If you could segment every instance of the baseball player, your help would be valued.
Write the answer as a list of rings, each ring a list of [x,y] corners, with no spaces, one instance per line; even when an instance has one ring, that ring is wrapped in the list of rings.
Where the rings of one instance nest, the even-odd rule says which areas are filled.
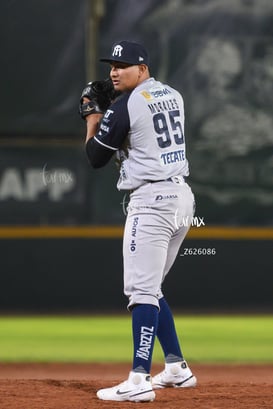
[[[182,354],[171,311],[162,292],[162,284],[175,260],[180,247],[190,227],[183,224],[182,220],[191,219],[194,213],[194,196],[185,179],[189,174],[184,135],[184,112],[183,99],[179,92],[169,86],[158,81],[150,76],[148,53],[142,45],[127,41],[121,41],[114,44],[109,57],[101,60],[110,64],[110,81],[89,83],[81,95],[80,112],[87,124],[86,151],[91,165],[95,168],[104,166],[115,153],[119,166],[120,174],[117,186],[119,190],[129,191],[130,197],[124,233],[123,248],[124,272],[124,292],[128,299],[128,308],[132,315],[133,357],[132,368],[127,379],[117,386],[99,390],[97,394],[99,399],[118,401],[152,401],[155,397],[154,389],[170,387],[191,387],[196,385],[196,380]],[[154,343],[156,335],[161,345],[165,359],[165,367],[163,371],[152,378],[150,376]],[[101,106],[103,97],[107,100],[106,107]]]

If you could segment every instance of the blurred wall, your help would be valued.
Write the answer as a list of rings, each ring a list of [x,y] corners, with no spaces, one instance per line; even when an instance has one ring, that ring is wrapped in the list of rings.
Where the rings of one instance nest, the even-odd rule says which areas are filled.
[[[192,1],[172,0],[165,1],[155,0],[126,1],[132,12],[128,14],[123,0],[96,0],[104,6],[104,16],[99,19],[97,52],[99,56],[108,55],[112,43],[123,38],[143,42],[151,52],[151,73],[158,78],[171,84],[182,92],[185,102],[187,154],[190,161],[190,174],[189,181],[197,197],[197,212],[210,224],[233,225],[273,225],[273,96],[272,92],[273,76],[272,71],[273,5],[270,0],[233,0],[229,1],[201,0]],[[86,55],[88,44],[92,45],[92,33],[87,30],[91,10],[88,1],[63,0],[38,3],[33,0],[2,2],[0,6],[1,29],[3,37],[1,75],[2,80],[0,116],[0,216],[3,206],[9,206],[12,200],[20,212],[23,201],[3,192],[7,170],[15,168],[22,180],[30,167],[40,168],[40,185],[44,168],[53,174],[61,165],[73,174],[73,162],[77,163],[85,177],[93,177],[86,167],[87,160],[83,150],[84,124],[77,112],[79,95],[86,81]],[[107,219],[106,223],[121,222],[119,200],[109,186],[115,184],[118,174],[112,181],[112,173],[109,169],[104,183],[95,182],[105,195],[113,197],[113,219],[109,221],[108,205],[90,191],[85,194],[91,197],[91,207],[102,207]],[[106,64],[93,61],[99,79],[106,78],[109,68]],[[74,179],[74,189],[81,190],[82,177],[77,174]],[[102,222],[88,212],[84,223]],[[46,141],[48,145],[54,141],[59,143],[59,147],[45,147],[41,141]],[[47,222],[48,218],[40,208],[40,218]],[[75,222],[83,218],[73,210]],[[64,146],[68,140],[71,147],[70,153]],[[25,164],[25,170],[18,166],[18,162]],[[82,206],[87,203],[82,193]],[[16,215],[14,223],[19,222]]]
[[[113,162],[105,168],[94,171],[89,166],[84,149],[85,125],[77,113],[79,96],[86,82],[95,78],[86,78],[86,62],[96,39],[98,56],[108,55],[112,42],[125,39],[143,42],[151,53],[151,74],[180,90],[185,100],[187,153],[190,163],[189,182],[195,194],[197,206],[196,215],[204,220],[205,227],[200,227],[189,247],[220,247],[216,257],[185,257],[175,264],[176,279],[166,284],[176,306],[184,308],[196,306],[205,307],[250,306],[268,308],[272,303],[268,288],[272,272],[273,190],[273,99],[272,95],[273,73],[273,5],[271,0],[138,0],[127,0],[124,8],[124,0],[96,0],[101,12],[97,34],[88,31],[91,14],[96,12],[90,1],[62,0],[33,1],[6,0],[0,3],[1,61],[0,136],[0,241],[2,284],[0,296],[0,309],[49,308],[63,309],[81,307],[89,309],[116,306],[114,288],[121,289],[121,237],[83,238],[77,228],[83,226],[123,225],[128,195],[116,190],[117,170]],[[23,239],[33,227],[75,226],[75,237],[62,238],[49,232],[50,239],[43,237],[43,230],[36,232],[36,240]],[[254,226],[263,230],[246,240],[238,240],[236,230],[230,240],[224,241],[225,229],[236,227]],[[93,67],[99,80],[108,77],[108,65],[93,60]],[[222,233],[211,243],[210,226],[220,226]],[[98,271],[104,282],[105,297],[97,296],[103,284],[97,281]],[[73,293],[77,281],[77,295]]]
[[[122,273],[122,239],[92,239],[88,238],[74,239],[36,239],[25,240],[13,239],[10,243],[6,240],[0,240],[1,254],[0,311],[15,312],[84,312],[117,311],[126,312],[127,300],[123,294]],[[272,264],[268,258],[272,251],[272,242],[265,240],[254,241],[232,240],[197,240],[186,238],[172,270],[166,278],[163,290],[172,308],[182,311],[215,312],[273,312],[272,297]],[[186,255],[192,249],[201,249],[203,254],[199,256]]]
[[[3,0],[0,5],[1,61],[1,86],[0,135],[2,139],[9,138],[10,143],[15,138],[27,138],[32,137],[38,142],[42,136],[52,138],[73,136],[77,140],[79,132],[77,109],[78,96],[85,83],[85,27],[86,1],[64,0],[50,0],[38,2],[34,0],[21,1],[17,0]]]

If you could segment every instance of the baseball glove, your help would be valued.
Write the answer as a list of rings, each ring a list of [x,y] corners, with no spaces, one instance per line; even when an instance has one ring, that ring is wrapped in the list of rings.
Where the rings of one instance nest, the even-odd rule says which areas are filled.
[[[79,109],[79,113],[84,120],[90,114],[100,113],[104,114],[113,101],[115,97],[115,91],[111,79],[89,82],[83,91],[80,100]],[[84,98],[88,98],[90,102],[84,102]]]

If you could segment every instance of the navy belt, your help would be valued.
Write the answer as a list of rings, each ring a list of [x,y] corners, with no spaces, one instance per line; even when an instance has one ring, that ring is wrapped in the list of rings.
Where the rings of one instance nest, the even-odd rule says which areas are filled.
[[[146,183],[155,183],[167,181],[171,182],[176,183],[174,180],[174,178],[182,178],[184,181],[184,177],[182,176],[175,175],[177,176],[170,177],[166,179],[162,180],[145,180]]]
[[[145,180],[146,183],[153,183],[164,182],[166,181],[175,183],[176,182],[172,179],[176,177],[175,176],[165,179],[159,180]],[[137,191],[138,187],[129,191],[131,192],[129,193],[133,193],[136,189]],[[184,181],[184,177],[180,176],[179,177],[179,178],[183,178]]]
[[[145,180],[146,183],[156,183],[165,181],[169,181],[172,182],[172,178],[167,178],[169,179],[159,180]]]

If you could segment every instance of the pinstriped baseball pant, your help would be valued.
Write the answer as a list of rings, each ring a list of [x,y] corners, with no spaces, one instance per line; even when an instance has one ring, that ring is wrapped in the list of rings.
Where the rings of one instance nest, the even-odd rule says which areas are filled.
[[[184,239],[190,227],[190,221],[194,214],[194,196],[187,182],[174,183],[170,181],[162,181],[155,183],[148,183],[131,192],[124,232],[123,249],[124,273],[124,293],[129,299],[128,309],[137,304],[151,304],[159,307],[159,299],[163,297],[162,284],[174,262]]]

